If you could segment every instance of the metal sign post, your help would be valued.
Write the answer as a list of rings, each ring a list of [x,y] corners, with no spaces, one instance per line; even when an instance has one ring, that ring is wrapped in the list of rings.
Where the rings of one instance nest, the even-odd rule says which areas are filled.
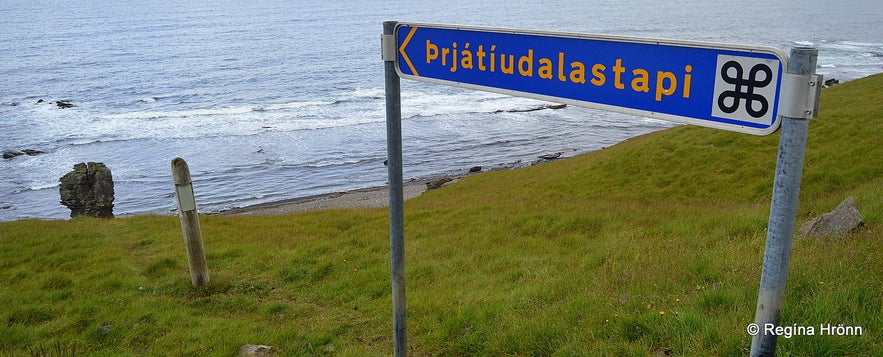
[[[384,29],[382,41],[382,55],[385,65],[386,116],[387,130],[388,168],[389,201],[392,292],[394,340],[394,356],[402,357],[407,355],[405,278],[404,259],[404,235],[402,149],[401,108],[400,79],[395,68],[395,42],[392,38],[397,22],[384,22]]]
[[[798,104],[792,112],[783,117],[780,138],[763,266],[754,325],[749,326],[749,333],[753,335],[750,356],[774,356],[777,336],[773,331],[780,321],[795,224],[808,130],[809,118],[814,117],[817,111],[817,93],[821,86],[821,77],[814,75],[817,61],[818,50],[811,48],[793,48],[791,52],[791,61],[788,68],[788,73],[794,75],[796,86],[809,86],[813,89],[802,108]],[[816,98],[809,99],[815,92]]]

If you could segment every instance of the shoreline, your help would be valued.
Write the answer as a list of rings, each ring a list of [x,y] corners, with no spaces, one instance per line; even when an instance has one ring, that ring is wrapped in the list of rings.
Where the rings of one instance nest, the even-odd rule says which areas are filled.
[[[220,210],[200,211],[199,215],[212,216],[276,216],[321,210],[344,209],[373,209],[389,206],[389,192],[388,185],[352,189],[341,191],[297,197]],[[403,182],[403,194],[404,202],[419,196],[425,192],[457,181],[462,178],[475,174],[517,169],[546,163],[585,153],[579,153],[573,150],[568,153],[562,152],[540,155],[534,161],[498,164],[491,167],[485,167],[477,166],[442,175],[420,178],[412,178]],[[119,214],[115,216],[119,218],[153,214],[160,215],[177,215],[177,208],[166,213],[148,212]],[[32,218],[19,218],[12,221]],[[55,218],[41,218],[51,220]],[[70,218],[56,218],[63,220]]]
[[[220,216],[259,216],[282,215],[320,210],[335,209],[371,209],[389,206],[389,187],[385,185],[293,198],[228,209],[206,214]],[[504,170],[511,170],[550,162],[565,158],[570,156],[562,156],[563,152],[557,152],[539,156],[536,160],[528,163],[502,164],[489,168],[483,169],[479,166],[477,171],[469,169],[467,173],[420,179],[411,179],[403,183],[403,191],[404,201],[417,197],[429,190],[438,188],[473,174]]]
[[[389,191],[388,186],[379,186],[308,196],[264,203],[242,207],[212,213],[209,215],[226,216],[263,216],[282,215],[320,210],[335,209],[371,209],[389,206]],[[403,183],[403,192],[405,201],[419,196],[428,190],[427,184],[436,180],[416,180]],[[459,178],[452,176],[451,181]]]

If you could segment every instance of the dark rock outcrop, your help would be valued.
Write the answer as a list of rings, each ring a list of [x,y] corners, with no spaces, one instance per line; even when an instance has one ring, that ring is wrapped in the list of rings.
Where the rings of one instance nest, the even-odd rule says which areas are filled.
[[[75,107],[75,105],[70,103],[70,101],[68,100],[58,100],[60,101],[56,101],[56,106],[62,109],[70,108]]]
[[[29,149],[26,149],[22,150],[23,153],[30,156],[34,156],[36,155],[45,153],[45,152],[38,150]]]
[[[494,113],[505,113],[503,112],[512,113],[517,113],[530,112],[549,109],[554,110],[562,109],[566,107],[566,104],[547,104],[541,106],[523,109],[498,110],[494,111]]]
[[[71,217],[86,216],[105,218],[113,218],[113,211],[114,191],[111,171],[102,163],[89,162],[74,164],[74,170],[60,178],[60,184],[59,188],[62,204],[68,207],[71,211]]]
[[[77,106],[73,104],[72,105],[71,100],[58,100],[54,102],[48,102],[43,99],[36,100],[36,104],[50,103],[54,103],[58,108],[65,109],[75,107]]]
[[[538,158],[544,161],[549,161],[557,159],[562,155],[562,152],[556,152],[556,153],[541,155],[542,156],[538,156]]]
[[[14,157],[19,156],[24,154],[23,152],[17,151],[7,150],[9,151],[4,151],[2,155],[3,159],[10,159]]]
[[[469,170],[470,173],[475,173],[483,171],[481,166],[474,166],[473,168],[472,166]]]
[[[43,151],[30,149],[25,149],[20,151],[14,150],[10,150],[4,151],[2,155],[3,159],[10,159],[19,156],[24,155],[33,156],[44,153]]]

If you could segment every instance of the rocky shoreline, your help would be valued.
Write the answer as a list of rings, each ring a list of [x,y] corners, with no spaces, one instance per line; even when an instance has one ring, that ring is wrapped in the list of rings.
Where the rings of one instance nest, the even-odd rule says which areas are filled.
[[[378,186],[295,198],[247,206],[208,212],[203,214],[225,216],[239,216],[282,215],[316,210],[335,209],[368,209],[386,207],[389,203],[389,190],[387,186]],[[537,156],[537,159],[529,162],[518,161],[513,163],[500,164],[489,167],[475,166],[452,172],[447,175],[424,179],[413,179],[404,183],[403,188],[404,199],[408,200],[421,195],[428,190],[436,189],[469,175],[491,171],[506,170],[535,165],[560,159],[565,152],[555,152]],[[28,149],[23,150],[7,150],[3,152],[3,159],[11,159],[22,155],[33,156],[45,153],[43,151]],[[0,209],[11,209],[11,205],[0,202]]]
[[[214,215],[227,216],[239,216],[282,215],[316,210],[335,209],[366,209],[387,207],[389,202],[389,190],[387,186],[374,187],[289,199],[236,208],[210,213]],[[475,166],[470,168],[460,175],[454,175],[429,179],[408,181],[403,184],[403,193],[405,201],[419,196],[429,190],[436,189],[469,175],[489,171],[505,170],[534,165],[556,160],[562,157],[562,151],[538,156],[538,160],[525,164],[502,165],[486,168]]]
[[[376,187],[309,196],[266,203],[226,210],[211,214],[225,216],[248,216],[281,215],[318,210],[335,209],[368,209],[384,207],[388,206],[389,190],[386,186]],[[418,196],[427,191],[426,182],[414,182],[405,183],[403,187],[404,199],[408,200]]]

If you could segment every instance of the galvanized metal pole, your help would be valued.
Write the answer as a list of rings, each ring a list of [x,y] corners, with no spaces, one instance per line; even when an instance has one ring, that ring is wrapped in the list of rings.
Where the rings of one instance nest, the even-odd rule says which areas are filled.
[[[385,64],[386,115],[387,131],[388,169],[389,201],[392,293],[394,341],[394,356],[398,357],[407,356],[405,276],[403,193],[401,107],[400,79],[395,69],[395,44],[394,33],[397,22],[389,21],[383,23],[382,51]]]
[[[765,252],[754,325],[748,325],[748,332],[753,335],[750,356],[774,356],[778,336],[766,327],[777,326],[780,322],[785,287],[795,225],[808,131],[809,120],[805,118],[795,118],[782,116],[780,137]],[[818,50],[813,48],[795,48],[791,50],[787,73],[797,75],[814,75],[816,66]]]

